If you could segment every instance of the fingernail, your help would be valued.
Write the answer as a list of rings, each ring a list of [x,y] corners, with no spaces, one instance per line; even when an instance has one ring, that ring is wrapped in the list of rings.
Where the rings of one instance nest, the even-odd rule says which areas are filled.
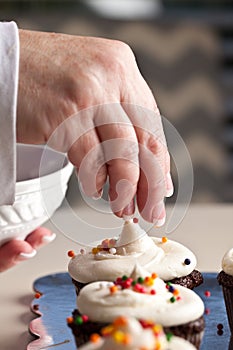
[[[97,200],[101,198],[103,194],[103,189],[99,190],[101,191],[95,193],[92,197],[93,200]]]
[[[123,210],[122,216],[124,217],[127,216],[132,216],[134,213],[134,203],[132,200]]]
[[[43,240],[44,243],[49,243],[53,241],[56,237],[56,235],[57,234],[53,233],[50,235],[43,236],[42,240]]]
[[[154,223],[156,227],[160,227],[163,226],[166,220],[166,214],[163,218],[159,219],[154,219],[153,222]]]
[[[152,220],[156,227],[162,227],[160,226],[164,225],[166,217],[166,213],[164,203],[163,201],[159,203],[154,207],[153,212],[153,220]]]
[[[33,258],[37,253],[38,252],[34,249],[29,253],[20,253],[17,258],[17,259],[21,260],[21,259],[23,260]]]
[[[133,221],[133,215],[123,215],[122,217],[124,221]]]
[[[173,183],[172,180],[170,172],[168,174],[167,172],[166,179],[166,197],[171,197],[173,195],[174,191]]]

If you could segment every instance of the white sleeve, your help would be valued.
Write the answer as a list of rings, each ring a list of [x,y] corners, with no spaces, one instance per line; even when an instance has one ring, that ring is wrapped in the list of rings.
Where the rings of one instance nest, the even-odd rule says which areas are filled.
[[[14,202],[15,192],[16,170],[16,110],[18,85],[19,63],[19,38],[17,25],[13,22],[0,22],[0,205],[5,204],[11,204]]]

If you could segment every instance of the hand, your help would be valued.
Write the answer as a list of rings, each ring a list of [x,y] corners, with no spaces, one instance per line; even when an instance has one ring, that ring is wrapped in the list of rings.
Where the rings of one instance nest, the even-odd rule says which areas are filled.
[[[50,141],[50,145],[57,149],[67,152],[72,163],[76,166],[83,190],[88,196],[99,197],[108,176],[109,178],[109,195],[113,211],[119,216],[132,214],[134,210],[133,198],[136,194],[138,207],[141,214],[147,221],[155,222],[159,225],[165,221],[164,195],[171,194],[173,187],[170,175],[170,161],[167,149],[160,116],[153,95],[140,73],[131,49],[122,42],[98,38],[72,36],[61,34],[45,33],[20,30],[20,64],[17,121],[17,138],[19,142],[30,143],[42,143]]]
[[[8,242],[0,247],[0,273],[10,268],[23,261],[33,257],[36,255],[36,250],[42,246],[49,243],[55,239],[56,235],[46,228],[40,227],[27,236],[27,237],[24,241],[15,239]]]

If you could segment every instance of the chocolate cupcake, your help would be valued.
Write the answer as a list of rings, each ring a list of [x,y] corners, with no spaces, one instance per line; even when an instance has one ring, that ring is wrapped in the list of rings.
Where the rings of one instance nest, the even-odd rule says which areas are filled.
[[[129,275],[137,262],[149,272],[156,271],[158,275],[161,279],[193,289],[203,282],[203,278],[200,272],[196,268],[197,261],[195,256],[188,248],[177,242],[170,240],[165,237],[161,238],[151,237],[139,226],[137,222],[131,220],[125,222],[120,236],[117,238],[106,239],[87,253],[82,250],[79,254],[72,256],[68,266],[68,270],[78,294],[81,288],[89,283],[103,280],[108,281],[112,281],[121,275]]]
[[[231,332],[232,334],[233,332],[233,248],[232,248],[225,254],[222,260],[222,271],[218,274],[217,278],[219,283],[222,287],[225,303],[228,319],[229,324]]]
[[[117,317],[123,315],[140,319],[150,320],[163,326],[166,332],[170,332],[192,343],[198,350],[200,345],[204,330],[204,321],[203,317],[204,309],[204,304],[197,294],[187,288],[162,281],[155,273],[149,274],[143,269],[137,265],[134,269],[130,277],[125,276],[118,278],[113,282],[106,281],[90,283],[81,290],[77,298],[77,302],[78,310],[74,311],[73,317],[68,324],[73,331],[78,346],[84,344],[93,332],[99,334],[102,327],[110,323]]]
[[[90,337],[90,341],[85,345],[80,348],[80,350],[102,350],[106,349],[117,350],[140,350],[142,349],[153,350],[157,349],[162,350],[195,350],[193,345],[181,338],[169,334],[165,334],[161,325],[150,322],[143,321],[141,322],[131,317],[118,317],[114,322],[101,330],[102,337],[94,334]]]

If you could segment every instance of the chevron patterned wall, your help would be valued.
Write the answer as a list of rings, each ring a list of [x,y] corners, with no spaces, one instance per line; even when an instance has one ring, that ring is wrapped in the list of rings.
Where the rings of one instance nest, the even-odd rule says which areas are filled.
[[[205,25],[198,25],[180,21],[163,23],[163,21],[114,21],[87,16],[79,16],[77,12],[76,16],[54,17],[44,16],[32,18],[22,16],[17,20],[21,27],[27,28],[57,31],[73,34],[108,37],[126,41],[134,50],[138,63],[143,74],[154,93],[162,114],[175,126],[185,142],[191,156],[194,172],[194,183],[193,202],[210,202],[233,201],[232,184],[228,166],[226,146],[223,141],[224,125],[224,98],[220,80],[222,54],[220,37],[217,31]],[[173,164],[172,170],[175,184],[177,180],[176,170]],[[178,169],[186,177],[186,168]]]

